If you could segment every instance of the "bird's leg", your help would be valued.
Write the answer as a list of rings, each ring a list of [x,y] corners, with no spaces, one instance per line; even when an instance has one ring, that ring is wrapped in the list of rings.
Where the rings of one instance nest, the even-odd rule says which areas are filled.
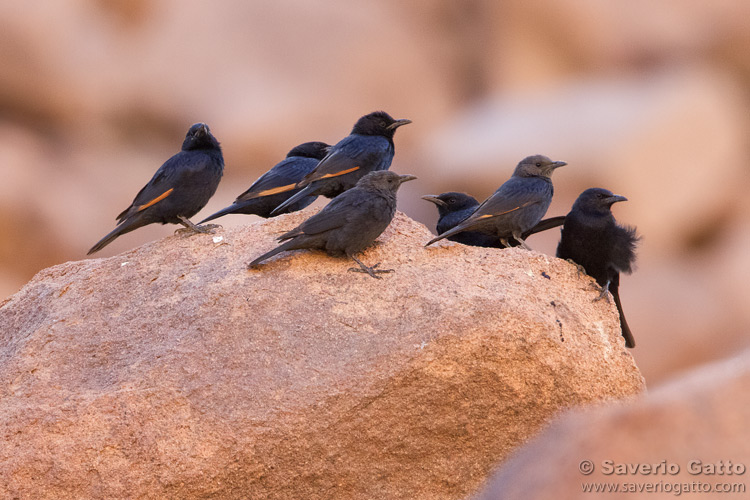
[[[387,273],[391,273],[395,271],[392,269],[376,269],[380,264],[379,262],[371,267],[367,266],[353,255],[350,257],[361,267],[357,268],[349,268],[349,271],[356,272],[361,272],[366,273],[372,277],[378,279],[382,278],[376,274]]]
[[[532,250],[526,243],[521,234],[519,233],[514,232],[513,234],[513,238],[520,244],[520,246],[526,250]]]
[[[500,238],[500,241],[502,245],[506,248],[510,248],[511,246],[509,243],[507,238]]]
[[[609,289],[610,281],[608,280],[605,284],[605,285],[601,287],[600,295],[591,301],[594,302],[604,299],[606,299],[608,303],[610,301],[609,296]]]
[[[176,230],[175,233],[184,233],[188,232],[209,234],[213,233],[213,230],[222,226],[215,224],[197,225],[193,223],[187,218],[183,216],[177,215],[180,222],[185,228]]]

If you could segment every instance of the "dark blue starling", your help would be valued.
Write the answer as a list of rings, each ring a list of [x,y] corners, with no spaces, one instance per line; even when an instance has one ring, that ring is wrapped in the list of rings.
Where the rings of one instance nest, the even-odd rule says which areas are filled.
[[[421,198],[433,203],[437,206],[439,214],[436,229],[438,236],[451,229],[470,216],[479,206],[479,202],[473,197],[465,193],[455,192],[447,192],[440,195],[426,195]],[[477,231],[465,231],[453,235],[447,239],[470,246],[506,248],[495,234]],[[564,216],[559,216],[542,220],[533,228],[522,235],[524,240],[533,234],[562,225],[564,221]],[[513,239],[508,242],[513,246],[518,245]]]
[[[524,234],[539,223],[549,207],[554,192],[551,180],[552,171],[567,164],[561,161],[553,161],[544,156],[537,155],[525,158],[517,166],[511,178],[502,185],[473,212],[470,216],[453,228],[438,236],[427,243],[429,245],[444,238],[448,238],[468,230],[485,232],[495,235],[505,247],[512,246],[512,239],[525,248],[529,249],[524,240]]]
[[[628,201],[624,196],[615,195],[606,189],[592,188],[584,191],[576,200],[570,212],[566,215],[557,252],[557,257],[570,260],[583,268],[587,274],[594,278],[602,288],[601,294],[596,300],[607,297],[608,290],[612,295],[619,313],[622,334],[625,339],[626,347],[631,348],[635,346],[634,338],[625,318],[619,294],[619,276],[621,272],[631,274],[635,258],[635,248],[639,239],[634,228],[618,225],[611,211],[611,207],[615,202]]]
[[[378,274],[392,270],[376,270],[377,265],[368,268],[355,255],[371,245],[390,223],[396,211],[396,193],[402,183],[417,178],[411,175],[401,175],[388,171],[376,171],[368,174],[361,179],[354,188],[348,190],[337,196],[320,211],[292,230],[280,236],[281,245],[257,258],[248,265],[253,268],[263,261],[283,251],[301,249],[314,249],[323,250],[333,256],[345,255],[353,259],[360,267],[351,270],[365,272],[376,279]]]
[[[273,211],[272,215],[280,213],[287,207],[305,197],[319,195],[332,198],[355,186],[358,181],[369,172],[389,169],[395,152],[393,138],[397,127],[411,123],[408,119],[395,120],[385,112],[379,111],[361,117],[353,127],[351,134],[334,145],[313,171],[306,176],[296,186],[303,189],[288,199]]]
[[[89,255],[100,250],[121,235],[151,223],[172,224],[180,224],[196,232],[206,232],[207,228],[193,224],[189,219],[199,212],[214,194],[223,175],[224,161],[219,143],[211,133],[208,126],[203,123],[197,123],[190,127],[183,143],[181,151],[166,161],[157,171],[149,182],[139,192],[130,206],[117,216],[118,226],[87,251]]]
[[[252,214],[266,218],[270,217],[272,210],[302,189],[294,187],[303,177],[311,172],[328,152],[330,146],[322,142],[308,142],[299,145],[289,151],[285,159],[278,163],[254,182],[250,188],[237,197],[233,204],[207,217],[200,224],[210,221],[227,214]],[[283,211],[276,214],[298,211],[310,205],[318,197],[314,195],[302,198],[297,202],[287,206]]]

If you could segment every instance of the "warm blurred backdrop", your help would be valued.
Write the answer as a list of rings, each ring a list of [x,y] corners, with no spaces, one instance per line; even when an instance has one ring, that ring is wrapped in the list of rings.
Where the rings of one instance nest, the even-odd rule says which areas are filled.
[[[334,143],[348,134],[357,117],[379,108],[414,122],[397,133],[393,170],[420,176],[401,190],[399,208],[434,230],[436,208],[418,197],[458,189],[483,199],[507,179],[519,159],[537,152],[570,163],[553,177],[557,192],[548,215],[564,215],[581,190],[598,185],[630,198],[613,209],[620,222],[636,225],[643,236],[636,273],[622,279],[621,296],[638,345],[633,354],[650,384],[693,365],[728,355],[750,344],[750,302],[748,298],[750,230],[750,126],[750,2],[742,0],[689,0],[602,2],[596,0],[328,1],[51,0],[0,3],[0,289],[0,299],[14,293],[40,269],[69,260],[83,259],[89,247],[114,227],[114,219],[164,160],[176,153],[190,124],[205,120],[223,145],[227,170],[216,195],[199,216],[205,216],[228,204],[296,144],[314,139]],[[112,256],[147,241],[171,235],[175,227],[149,226],[120,238],[95,257]],[[533,248],[553,255],[559,230],[529,239]],[[257,218],[237,215],[220,219],[224,226],[244,224]]]

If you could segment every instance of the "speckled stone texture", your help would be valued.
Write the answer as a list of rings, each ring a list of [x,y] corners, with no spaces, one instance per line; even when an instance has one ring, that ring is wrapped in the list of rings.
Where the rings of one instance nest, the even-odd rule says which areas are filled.
[[[396,270],[379,280],[349,271],[351,261],[308,251],[287,252],[267,261],[259,270],[247,270],[246,263],[275,244],[274,238],[314,213],[309,210],[207,235],[171,236],[111,258],[70,262],[44,270],[0,308],[0,497],[46,499],[85,498],[405,498],[458,499],[477,490],[492,469],[561,410],[600,401],[625,398],[644,391],[644,382],[620,335],[616,310],[605,301],[591,302],[599,294],[571,264],[536,252],[472,248],[449,242],[423,248],[431,236],[426,228],[399,213],[376,245],[361,256],[364,262]]]

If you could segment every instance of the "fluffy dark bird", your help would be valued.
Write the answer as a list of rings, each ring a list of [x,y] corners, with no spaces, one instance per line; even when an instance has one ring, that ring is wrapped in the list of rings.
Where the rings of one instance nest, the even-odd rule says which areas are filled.
[[[470,216],[479,206],[479,202],[473,197],[465,193],[455,192],[448,192],[438,195],[426,195],[421,198],[437,205],[439,216],[436,229],[438,236],[451,229]],[[502,248],[506,247],[495,234],[477,231],[464,231],[449,237],[446,239],[471,246]],[[564,216],[558,216],[542,220],[530,230],[523,233],[522,237],[525,241],[530,235],[562,225],[564,221]],[[507,241],[512,247],[519,244],[514,240]]]
[[[551,176],[554,170],[567,164],[561,161],[553,161],[542,155],[525,157],[516,167],[510,179],[503,184],[467,218],[451,229],[441,234],[427,243],[428,246],[444,238],[449,238],[466,230],[486,232],[495,235],[505,247],[511,246],[512,238],[523,247],[529,249],[524,240],[524,234],[539,223],[549,207],[553,194]]]
[[[272,210],[301,190],[295,186],[300,181],[316,167],[321,159],[328,153],[330,146],[322,142],[307,142],[297,146],[288,152],[285,159],[278,163],[254,182],[250,188],[237,197],[233,204],[211,215],[199,223],[202,224],[228,214],[252,214],[266,218],[270,217]],[[317,198],[316,194],[302,198],[276,214],[287,213],[300,210],[311,204]]]
[[[332,198],[355,186],[360,179],[371,171],[389,170],[395,151],[393,139],[396,129],[412,122],[407,119],[394,120],[387,112],[379,111],[363,116],[357,121],[349,135],[330,148],[328,155],[323,158],[314,170],[304,177],[296,186],[302,190],[292,196],[273,211],[272,215],[280,213],[287,207],[307,196],[315,196],[319,195]]]
[[[402,183],[417,178],[411,175],[401,175],[388,171],[375,171],[364,176],[355,187],[337,196],[320,211],[292,230],[280,236],[278,240],[283,242],[280,246],[262,255],[248,265],[254,268],[263,261],[283,251],[301,249],[315,249],[324,250],[330,255],[336,256],[345,255],[353,259],[360,266],[351,270],[367,273],[374,278],[380,278],[377,274],[393,270],[376,270],[377,264],[369,268],[357,258],[356,254],[372,244],[391,222],[396,210],[396,193]]]
[[[199,212],[207,203],[216,190],[223,173],[224,161],[219,143],[211,133],[208,126],[203,123],[195,123],[187,132],[181,151],[170,158],[158,169],[152,178],[139,192],[130,206],[117,216],[118,226],[87,251],[89,255],[100,250],[121,235],[151,223],[172,224],[180,224],[196,232],[206,232],[209,228],[193,224],[189,219]]]
[[[622,332],[627,347],[631,348],[635,346],[634,338],[625,318],[619,294],[620,272],[631,273],[635,259],[635,248],[639,239],[634,228],[618,225],[611,211],[611,205],[628,199],[601,188],[591,188],[583,192],[576,200],[570,212],[566,215],[557,252],[557,257],[570,260],[582,267],[588,275],[594,278],[602,288],[601,294],[596,300],[607,297],[608,290],[612,295],[619,313]]]

